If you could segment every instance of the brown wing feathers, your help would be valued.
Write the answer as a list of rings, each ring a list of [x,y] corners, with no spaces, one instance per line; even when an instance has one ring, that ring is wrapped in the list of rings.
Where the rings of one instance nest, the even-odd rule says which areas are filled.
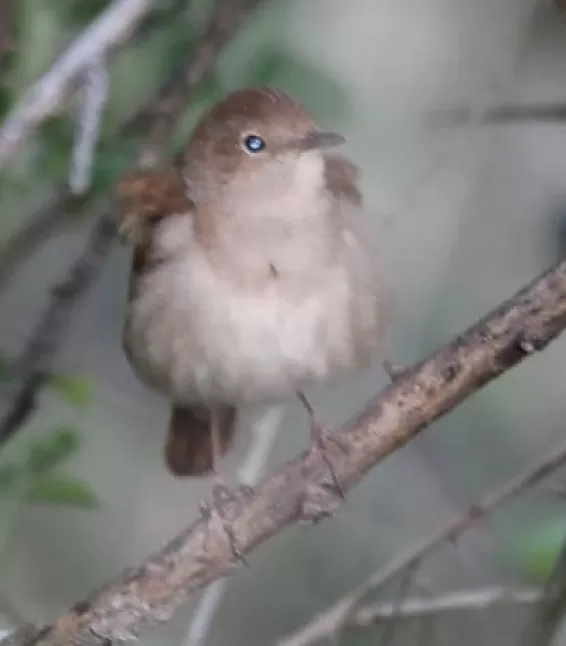
[[[140,169],[127,174],[121,180],[117,188],[117,196],[121,203],[122,218],[119,227],[120,235],[133,245],[133,252],[129,288],[129,299],[134,298],[137,282],[153,262],[151,254],[151,232],[156,223],[167,216],[190,211],[193,205],[187,195],[183,180],[175,170],[149,170]],[[171,472],[176,476],[204,475],[214,468],[211,437],[211,410],[203,406],[186,407],[173,404],[168,429],[164,452],[166,464]],[[237,412],[235,408],[224,407],[216,411],[221,453],[225,452],[233,442]]]

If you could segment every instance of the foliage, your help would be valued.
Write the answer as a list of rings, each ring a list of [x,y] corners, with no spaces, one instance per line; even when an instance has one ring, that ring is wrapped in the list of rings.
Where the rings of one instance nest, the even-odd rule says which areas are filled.
[[[76,430],[66,427],[53,429],[46,437],[30,441],[23,452],[23,456],[18,460],[3,460],[0,464],[0,496],[7,497],[13,495],[20,496],[23,501],[31,503],[48,503],[86,509],[98,506],[98,498],[88,483],[78,478],[61,473],[61,467],[79,451],[81,444],[80,437]]]
[[[510,543],[510,552],[515,560],[527,576],[537,582],[544,582],[552,573],[556,560],[566,538],[566,519],[562,516],[556,516],[543,520],[539,520],[535,526],[530,527],[514,537]]]
[[[86,408],[91,406],[93,402],[93,384],[91,379],[87,377],[79,375],[56,374],[51,376],[48,382],[49,386],[56,391],[70,404],[77,408]]]
[[[31,439],[28,443],[17,437],[16,452],[24,453],[19,460],[0,460],[0,496],[19,495],[23,501],[31,503],[49,503],[81,508],[92,508],[98,505],[97,495],[84,480],[63,474],[60,467],[77,454],[81,446],[80,434],[74,428],[62,426],[54,429],[44,437]],[[93,383],[88,377],[77,375],[55,374],[48,377],[47,384],[69,404],[81,410],[91,406],[93,399]],[[0,383],[8,380],[10,373],[10,361],[0,355]]]

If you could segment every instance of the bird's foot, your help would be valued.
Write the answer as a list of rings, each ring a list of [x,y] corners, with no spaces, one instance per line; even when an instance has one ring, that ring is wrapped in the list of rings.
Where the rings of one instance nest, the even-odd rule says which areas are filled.
[[[334,463],[338,460],[340,455],[346,455],[349,449],[336,433],[332,432],[312,415],[310,429],[310,446],[305,462],[305,468],[309,467],[313,460],[318,460],[322,458],[328,469],[329,477],[326,481],[314,484],[306,482],[301,508],[301,521],[310,524],[317,523],[322,519],[333,515],[345,501],[345,493],[337,475]]]

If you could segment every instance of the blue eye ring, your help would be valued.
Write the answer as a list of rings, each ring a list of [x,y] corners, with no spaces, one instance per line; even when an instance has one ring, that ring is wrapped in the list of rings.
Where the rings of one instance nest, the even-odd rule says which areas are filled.
[[[254,134],[251,134],[246,136],[243,140],[243,145],[247,152],[254,154],[263,151],[266,147],[266,143],[264,139],[258,135]]]

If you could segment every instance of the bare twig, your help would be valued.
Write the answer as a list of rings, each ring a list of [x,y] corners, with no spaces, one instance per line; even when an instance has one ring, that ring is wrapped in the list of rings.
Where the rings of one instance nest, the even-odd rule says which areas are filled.
[[[21,101],[14,107],[0,128],[0,168],[2,168],[39,124],[58,110],[74,88],[79,77],[92,61],[105,57],[119,44],[129,36],[143,17],[152,8],[153,0],[115,0],[101,15],[81,33],[41,79],[28,89]]]
[[[67,186],[63,185],[54,190],[39,208],[30,216],[19,230],[9,237],[8,241],[0,247],[0,291],[6,286],[18,266],[36,252],[46,239],[62,230],[72,222],[76,222],[76,214],[88,206],[87,201],[87,196],[75,196],[69,193]]]
[[[405,600],[400,608],[397,603],[384,603],[360,608],[348,620],[347,627],[368,627],[384,623],[389,624],[392,620],[399,621],[418,620],[458,611],[484,610],[496,606],[514,606],[535,604],[541,597],[541,591],[536,588],[522,588],[488,587],[475,590],[464,590],[430,598],[410,598]]]
[[[91,61],[81,75],[80,99],[77,118],[77,133],[72,158],[69,179],[69,186],[72,194],[84,194],[90,186],[94,157],[102,119],[109,97],[109,80],[104,58],[100,57]]]
[[[0,392],[0,444],[10,437],[25,421],[34,409],[36,396],[50,370],[52,361],[67,330],[72,314],[94,280],[115,239],[114,219],[107,213],[98,221],[84,250],[63,280],[53,291],[53,295],[20,358],[16,361],[12,379]],[[191,57],[187,59],[182,75],[176,74],[174,83],[166,84],[159,97],[159,106],[152,112],[148,122],[149,136],[139,155],[138,160],[158,162],[165,153],[167,142],[178,119],[182,115],[191,94],[205,75],[210,70],[221,47],[235,31],[243,19],[260,0],[224,0],[217,3],[208,25]]]
[[[67,330],[76,307],[96,277],[115,237],[115,229],[113,219],[106,215],[94,228],[83,251],[62,280],[52,289],[50,301],[35,327],[27,344],[17,361],[10,380],[7,385],[0,390],[0,443],[5,442],[24,423],[35,408],[36,394],[44,382],[50,370],[52,360]]]
[[[367,595],[381,587],[405,570],[415,567],[447,543],[455,541],[473,524],[489,515],[495,508],[517,496],[527,489],[533,487],[555,470],[566,463],[566,442],[550,454],[507,482],[493,490],[470,507],[462,514],[437,531],[394,559],[384,567],[376,572],[363,583],[316,617],[293,635],[279,642],[278,646],[304,646],[311,645],[338,633],[346,624]]]
[[[241,483],[251,486],[255,485],[263,474],[264,469],[282,421],[283,411],[282,407],[275,407],[270,409],[259,419],[253,425],[253,431],[248,452],[239,470],[238,479]],[[211,584],[204,593],[194,613],[185,639],[183,643],[184,646],[203,646],[206,642],[215,616],[226,588],[227,579],[219,579]]]
[[[392,604],[392,608],[390,621],[388,621],[383,635],[380,641],[380,646],[389,646],[395,635],[396,629],[398,624],[397,619],[399,616],[399,612],[404,605],[407,596],[410,591],[415,573],[416,565],[415,568],[407,568],[403,573],[396,599]]]
[[[503,104],[479,109],[473,109],[463,106],[458,106],[435,110],[430,117],[431,125],[450,127],[474,125],[535,123],[550,124],[560,123],[566,121],[566,104],[558,102],[538,105]]]
[[[258,486],[253,496],[238,489],[231,499],[215,500],[218,513],[203,514],[165,546],[134,568],[128,570],[40,630],[33,639],[12,640],[12,646],[64,646],[68,645],[99,646],[121,640],[135,639],[150,624],[167,621],[173,613],[191,594],[230,572],[236,563],[234,547],[242,556],[292,524],[304,519],[310,495],[323,502],[325,493],[335,485],[324,456],[303,454],[288,462]],[[542,349],[566,327],[566,265],[566,261],[547,272],[436,353],[412,369],[370,401],[362,412],[342,427],[338,444],[330,443],[334,475],[344,490],[351,488],[379,461],[414,438],[421,430],[456,406],[464,399],[535,351]],[[539,479],[564,461],[566,453],[565,448],[482,501],[489,507]],[[484,509],[474,507],[464,516],[442,533],[442,540],[454,538]],[[428,544],[396,567],[396,572],[409,566],[433,548]]]

